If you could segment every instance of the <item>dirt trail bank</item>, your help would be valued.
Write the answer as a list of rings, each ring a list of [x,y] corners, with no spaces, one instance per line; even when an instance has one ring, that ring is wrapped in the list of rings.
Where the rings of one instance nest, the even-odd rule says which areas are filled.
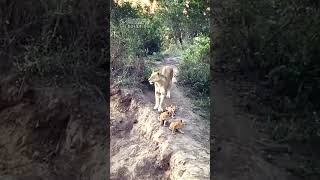
[[[99,102],[71,89],[65,88],[53,88],[35,87],[32,83],[11,72],[5,75],[3,73],[0,78],[0,168],[0,179],[19,179],[54,180],[58,179],[63,180],[73,180],[77,179],[90,180],[105,180],[106,178],[106,128],[106,124],[105,103]]]
[[[164,101],[165,105],[176,104],[178,108],[176,119],[183,119],[187,121],[187,126],[183,129],[184,134],[177,133],[176,135],[172,135],[168,127],[161,127],[158,118],[158,112],[153,110],[154,102],[153,92],[148,90],[134,89],[127,90],[113,89],[111,95],[111,179],[179,179],[202,180],[209,179],[210,169],[210,163],[209,120],[203,119],[197,114],[192,111],[193,106],[190,100],[183,95],[183,90],[174,84],[171,93],[172,98]],[[175,74],[177,72],[178,58],[168,58],[158,64],[158,67],[168,64],[174,67]]]

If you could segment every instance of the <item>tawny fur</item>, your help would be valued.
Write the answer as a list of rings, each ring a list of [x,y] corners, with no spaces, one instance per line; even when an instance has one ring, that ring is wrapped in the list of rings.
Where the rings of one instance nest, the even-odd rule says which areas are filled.
[[[153,72],[148,80],[149,80],[150,84],[154,84],[155,86],[155,104],[154,109],[156,109],[160,112],[164,111],[163,110],[162,106],[163,104],[164,97],[170,98],[170,91],[172,84],[173,72],[173,68],[169,66],[164,66],[162,69],[161,74],[160,71]]]
[[[178,120],[176,121],[171,123],[169,127],[170,130],[172,130],[172,134],[175,134],[176,131],[178,131],[183,134],[184,133],[181,129],[186,125],[186,122],[183,122],[182,120]]]
[[[171,116],[173,119],[176,113],[176,106],[172,105],[169,106],[165,108],[166,110],[167,111],[171,113]]]
[[[164,111],[166,112],[162,112],[160,115],[158,119],[161,123],[161,125],[165,126],[167,121],[167,118],[168,120],[171,116],[171,113],[168,111]]]

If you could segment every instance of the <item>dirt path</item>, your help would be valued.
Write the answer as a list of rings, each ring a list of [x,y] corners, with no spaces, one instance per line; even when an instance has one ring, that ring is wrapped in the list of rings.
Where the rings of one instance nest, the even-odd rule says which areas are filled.
[[[173,68],[174,72],[173,83],[171,91],[171,98],[169,99],[166,98],[164,101],[164,107],[172,104],[177,105],[178,109],[176,119],[184,119],[192,126],[188,126],[184,129],[192,135],[192,131],[203,132],[201,133],[193,134],[195,139],[197,136],[197,141],[202,142],[206,148],[210,149],[210,144],[208,143],[210,138],[210,126],[209,119],[201,119],[197,113],[193,111],[194,107],[195,107],[189,98],[185,97],[184,93],[182,88],[177,86],[177,81],[176,76],[178,72],[177,66],[179,65],[179,57],[173,57],[169,58],[165,58],[163,62],[159,62],[157,66],[160,70],[164,65],[169,65]],[[150,91],[143,91],[150,103],[154,104],[154,92]]]
[[[154,94],[152,91],[128,90],[122,90],[115,95],[111,97],[111,179],[165,179],[204,180],[209,179],[210,169],[210,144],[209,140],[210,130],[209,120],[202,119],[201,117],[192,111],[194,106],[188,98],[184,96],[183,90],[176,86],[176,79],[174,78],[174,83],[171,93],[171,99],[165,99],[164,105],[176,104],[178,108],[176,119],[182,119],[187,121],[187,125],[184,129],[184,134],[177,133],[176,135],[172,135],[168,127],[161,127],[160,123],[157,119],[159,115],[158,112],[153,110],[154,102]],[[174,73],[178,74],[177,67],[180,58],[167,58],[156,66],[160,67],[168,64],[174,67]],[[128,107],[123,112],[119,109]]]
[[[290,174],[286,169],[269,162],[262,154],[262,149],[257,142],[266,137],[263,134],[259,133],[257,128],[254,123],[254,119],[255,117],[247,113],[242,112],[238,107],[236,101],[239,98],[237,92],[230,86],[230,82],[226,81],[222,74],[217,73],[214,79],[213,98],[214,96],[213,104],[215,111],[214,117],[215,121],[214,133],[217,139],[216,146],[217,151],[214,156],[214,179],[223,180],[293,180],[298,179]],[[279,161],[283,161],[280,158]]]

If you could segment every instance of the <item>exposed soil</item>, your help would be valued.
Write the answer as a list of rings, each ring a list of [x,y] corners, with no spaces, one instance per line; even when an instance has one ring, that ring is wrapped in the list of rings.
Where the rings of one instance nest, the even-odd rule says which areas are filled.
[[[182,89],[175,85],[176,79],[174,78],[174,84],[172,88],[171,99],[164,99],[164,105],[176,104],[178,108],[175,119],[183,119],[188,123],[183,130],[184,134],[177,133],[173,135],[167,126],[162,128],[158,119],[159,113],[153,109],[154,103],[154,93],[146,88],[138,89],[113,89],[111,99],[111,179],[188,179],[196,180],[209,179],[210,169],[210,164],[209,119],[203,119],[192,110],[194,106],[191,102],[183,93]],[[178,58],[166,58],[165,61],[161,62],[157,65],[159,68],[165,64],[173,66],[175,74],[177,73]]]
[[[66,88],[36,87],[36,83],[17,75],[15,72],[11,71],[1,75],[0,82],[0,179],[14,179],[56,180],[89,179],[102,180],[106,179],[107,168],[106,165],[106,125],[105,102],[99,102],[75,90]]]

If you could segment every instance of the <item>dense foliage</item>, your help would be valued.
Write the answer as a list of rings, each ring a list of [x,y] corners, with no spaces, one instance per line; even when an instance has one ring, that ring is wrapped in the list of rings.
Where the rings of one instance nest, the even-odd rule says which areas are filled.
[[[106,66],[107,48],[107,39],[105,35],[107,31],[108,27],[105,26],[106,18],[105,10],[107,6],[107,2],[101,0],[94,2],[83,0],[76,1],[72,0],[39,2],[34,0],[28,1],[0,1],[0,10],[0,53],[5,55],[14,65],[24,77],[31,77],[46,78],[60,82],[67,81],[82,87],[83,81],[91,79],[91,82],[98,82],[99,80],[107,78]]]
[[[215,46],[213,52],[215,60],[219,60],[238,65],[239,69],[246,75],[258,74],[258,81],[266,81],[266,88],[273,91],[267,97],[271,100],[266,102],[278,115],[269,116],[273,124],[271,128],[277,132],[274,137],[277,139],[292,139],[303,140],[320,139],[319,133],[320,125],[318,116],[320,105],[320,63],[319,59],[320,45],[320,18],[319,3],[316,1],[286,1],[274,0],[270,1],[254,0],[247,1],[225,1],[216,4],[213,15],[215,24],[217,28],[213,30],[214,35],[218,42]]]
[[[210,41],[209,37],[201,35],[202,36],[195,37],[194,40],[182,54],[182,61],[179,67],[178,82],[183,85],[190,87],[196,94],[209,96],[210,80],[210,66],[208,61],[209,57],[208,58],[210,47]]]
[[[169,50],[170,55],[177,54],[178,51],[184,54],[180,77],[185,80],[180,84],[192,87],[194,91],[204,95],[208,95],[209,89],[208,83],[209,69],[208,58],[202,56],[208,55],[209,43],[208,33],[209,31],[208,2],[202,1],[187,1],[157,1],[158,5],[156,9],[152,12],[141,3],[134,6],[130,2],[116,3],[113,4],[111,16],[111,65],[113,78],[117,84],[124,85],[133,85],[145,80],[151,73],[152,66],[147,59],[158,61],[164,60],[163,52]],[[141,28],[122,26],[120,22],[135,18],[139,22],[148,21],[147,25]],[[191,68],[196,63],[198,69],[202,69],[204,74],[196,74],[200,71]]]
[[[145,57],[149,54],[160,51],[160,33],[158,27],[158,21],[152,16],[144,12],[141,6],[134,7],[129,3],[127,2],[120,5],[115,3],[112,4],[110,38],[111,36],[111,72],[112,78],[118,85],[133,85],[143,81],[146,75],[145,62],[144,63]],[[143,26],[134,26],[139,23]]]

